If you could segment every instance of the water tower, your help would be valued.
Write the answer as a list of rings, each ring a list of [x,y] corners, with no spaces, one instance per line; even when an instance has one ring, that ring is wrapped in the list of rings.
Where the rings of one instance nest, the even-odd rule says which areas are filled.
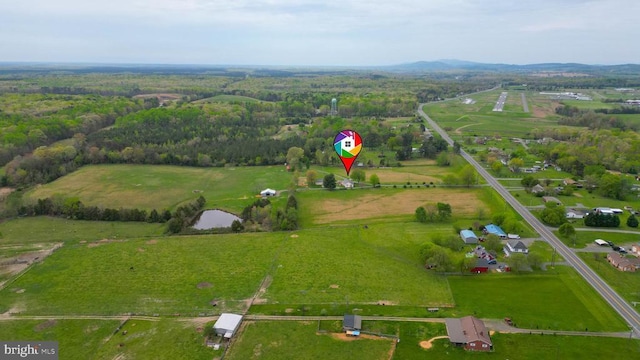
[[[334,116],[337,115],[337,99],[335,98],[334,97],[331,101],[331,106],[330,115]]]

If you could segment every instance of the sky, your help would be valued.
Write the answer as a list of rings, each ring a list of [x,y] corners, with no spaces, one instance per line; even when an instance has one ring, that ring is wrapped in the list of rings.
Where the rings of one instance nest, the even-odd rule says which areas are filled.
[[[115,63],[309,66],[377,66],[443,59],[455,59],[488,63],[527,64],[549,62],[575,62],[589,64],[640,63],[640,49],[638,45],[640,1],[634,0],[346,0],[60,0],[0,0],[0,62]]]

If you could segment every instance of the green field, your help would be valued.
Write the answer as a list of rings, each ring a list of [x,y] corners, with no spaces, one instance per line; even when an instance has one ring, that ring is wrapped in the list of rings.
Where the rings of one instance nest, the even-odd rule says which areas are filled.
[[[104,239],[121,239],[145,237],[162,236],[165,230],[165,224],[153,224],[137,222],[111,222],[89,221],[77,221],[60,218],[41,216],[6,220],[0,223],[0,246],[11,245],[22,245],[36,243],[62,242],[75,243],[79,241],[90,241]]]
[[[0,291],[0,313],[10,310],[27,314],[91,314],[114,315],[126,313],[151,314],[169,314],[180,313],[195,316],[201,313],[218,313],[223,310],[237,310],[246,306],[246,302],[258,289],[283,238],[283,233],[178,237],[145,240],[103,241],[65,246],[43,261],[32,266],[31,270]],[[218,307],[212,307],[210,301],[218,301]]]
[[[57,341],[59,345],[59,353],[60,359],[75,359],[79,360],[94,359],[113,359],[117,358],[136,359],[205,359],[209,360],[217,353],[211,349],[203,346],[204,336],[197,332],[194,324],[172,320],[163,320],[156,322],[135,320],[131,320],[125,323],[120,332],[114,333],[121,323],[117,320],[13,320],[0,322],[0,338],[4,341]],[[124,331],[128,331],[126,335],[122,335]]]
[[[104,346],[104,341],[110,337],[120,322],[116,320],[13,320],[0,322],[0,338],[4,341],[57,341],[59,345],[59,355],[61,359],[71,359],[84,360],[94,358],[97,351]]]
[[[273,281],[266,292],[265,297],[269,303],[292,304],[324,304],[328,308],[331,303],[355,303],[374,304],[381,301],[389,304],[418,306],[451,304],[452,299],[445,279],[424,270],[417,258],[418,253],[417,246],[427,240],[421,236],[404,230],[396,224],[392,229],[385,230],[380,226],[364,229],[360,227],[351,226],[317,229],[297,232],[298,237],[290,238],[278,256],[272,275]],[[421,233],[426,237],[427,233],[426,229]]]
[[[240,337],[226,354],[225,359],[233,360],[256,359],[271,359],[275,360],[286,359],[334,359],[343,358],[381,360],[389,359],[389,353],[393,348],[393,339],[358,339],[354,341],[347,341],[335,338],[328,334],[320,334],[316,333],[318,326],[317,322],[244,322],[243,331]]]
[[[573,237],[568,239],[560,236],[555,230],[554,232],[559,239],[569,247],[578,248],[583,248],[590,244],[594,244],[594,239],[602,239],[613,242],[617,245],[630,245],[640,239],[640,232],[636,234],[617,232],[609,232],[602,228],[585,228],[590,231],[580,231],[579,227],[576,231],[575,240]]]
[[[25,195],[26,197],[34,200],[60,194],[65,197],[78,197],[84,204],[115,208],[123,207],[161,210],[167,208],[171,209],[184,202],[195,199],[202,195],[207,199],[206,207],[223,209],[238,212],[253,201],[254,197],[262,190],[268,187],[279,190],[286,189],[291,180],[291,174],[281,167],[196,168],[169,166],[132,165],[99,165],[97,166],[86,166],[73,173],[48,184],[41,186]]]
[[[534,329],[609,331],[624,331],[628,328],[618,314],[572,269],[559,266],[555,270],[543,273],[513,275],[505,274],[493,274],[478,276],[453,276],[448,278],[456,304],[456,316],[474,315],[483,318],[501,319],[505,317],[511,317],[518,327]]]

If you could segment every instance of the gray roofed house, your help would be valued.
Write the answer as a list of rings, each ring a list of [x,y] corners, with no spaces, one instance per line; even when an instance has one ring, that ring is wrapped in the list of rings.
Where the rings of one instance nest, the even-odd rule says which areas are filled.
[[[362,320],[361,316],[357,315],[344,315],[343,322],[343,331],[348,331],[361,330],[362,326]]]
[[[528,254],[528,249],[525,244],[521,241],[514,240],[512,241],[508,241],[507,243],[503,248],[504,251],[507,256],[511,254],[512,253],[517,253]]]
[[[452,345],[464,347],[466,350],[479,351],[492,351],[492,342],[490,338],[489,332],[482,321],[472,316],[468,316],[461,318],[446,318],[445,322],[448,336]]]

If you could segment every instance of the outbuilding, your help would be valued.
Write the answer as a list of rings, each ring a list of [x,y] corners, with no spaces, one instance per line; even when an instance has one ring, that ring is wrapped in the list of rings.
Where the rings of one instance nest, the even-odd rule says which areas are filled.
[[[266,197],[275,196],[276,194],[276,190],[275,190],[268,188],[260,192],[260,194],[262,197]]]
[[[463,241],[467,244],[477,244],[478,242],[478,238],[473,231],[469,230],[461,230],[460,232],[460,236]]]
[[[357,315],[344,315],[343,322],[343,330],[347,335],[358,336],[362,327],[362,320],[361,316]]]
[[[213,327],[217,336],[221,336],[226,339],[230,339],[235,333],[239,327],[243,317],[241,315],[229,313],[222,313],[219,318],[216,322]]]
[[[507,238],[507,234],[497,225],[493,224],[489,224],[485,226],[485,233],[489,234],[493,234],[503,239]]]

